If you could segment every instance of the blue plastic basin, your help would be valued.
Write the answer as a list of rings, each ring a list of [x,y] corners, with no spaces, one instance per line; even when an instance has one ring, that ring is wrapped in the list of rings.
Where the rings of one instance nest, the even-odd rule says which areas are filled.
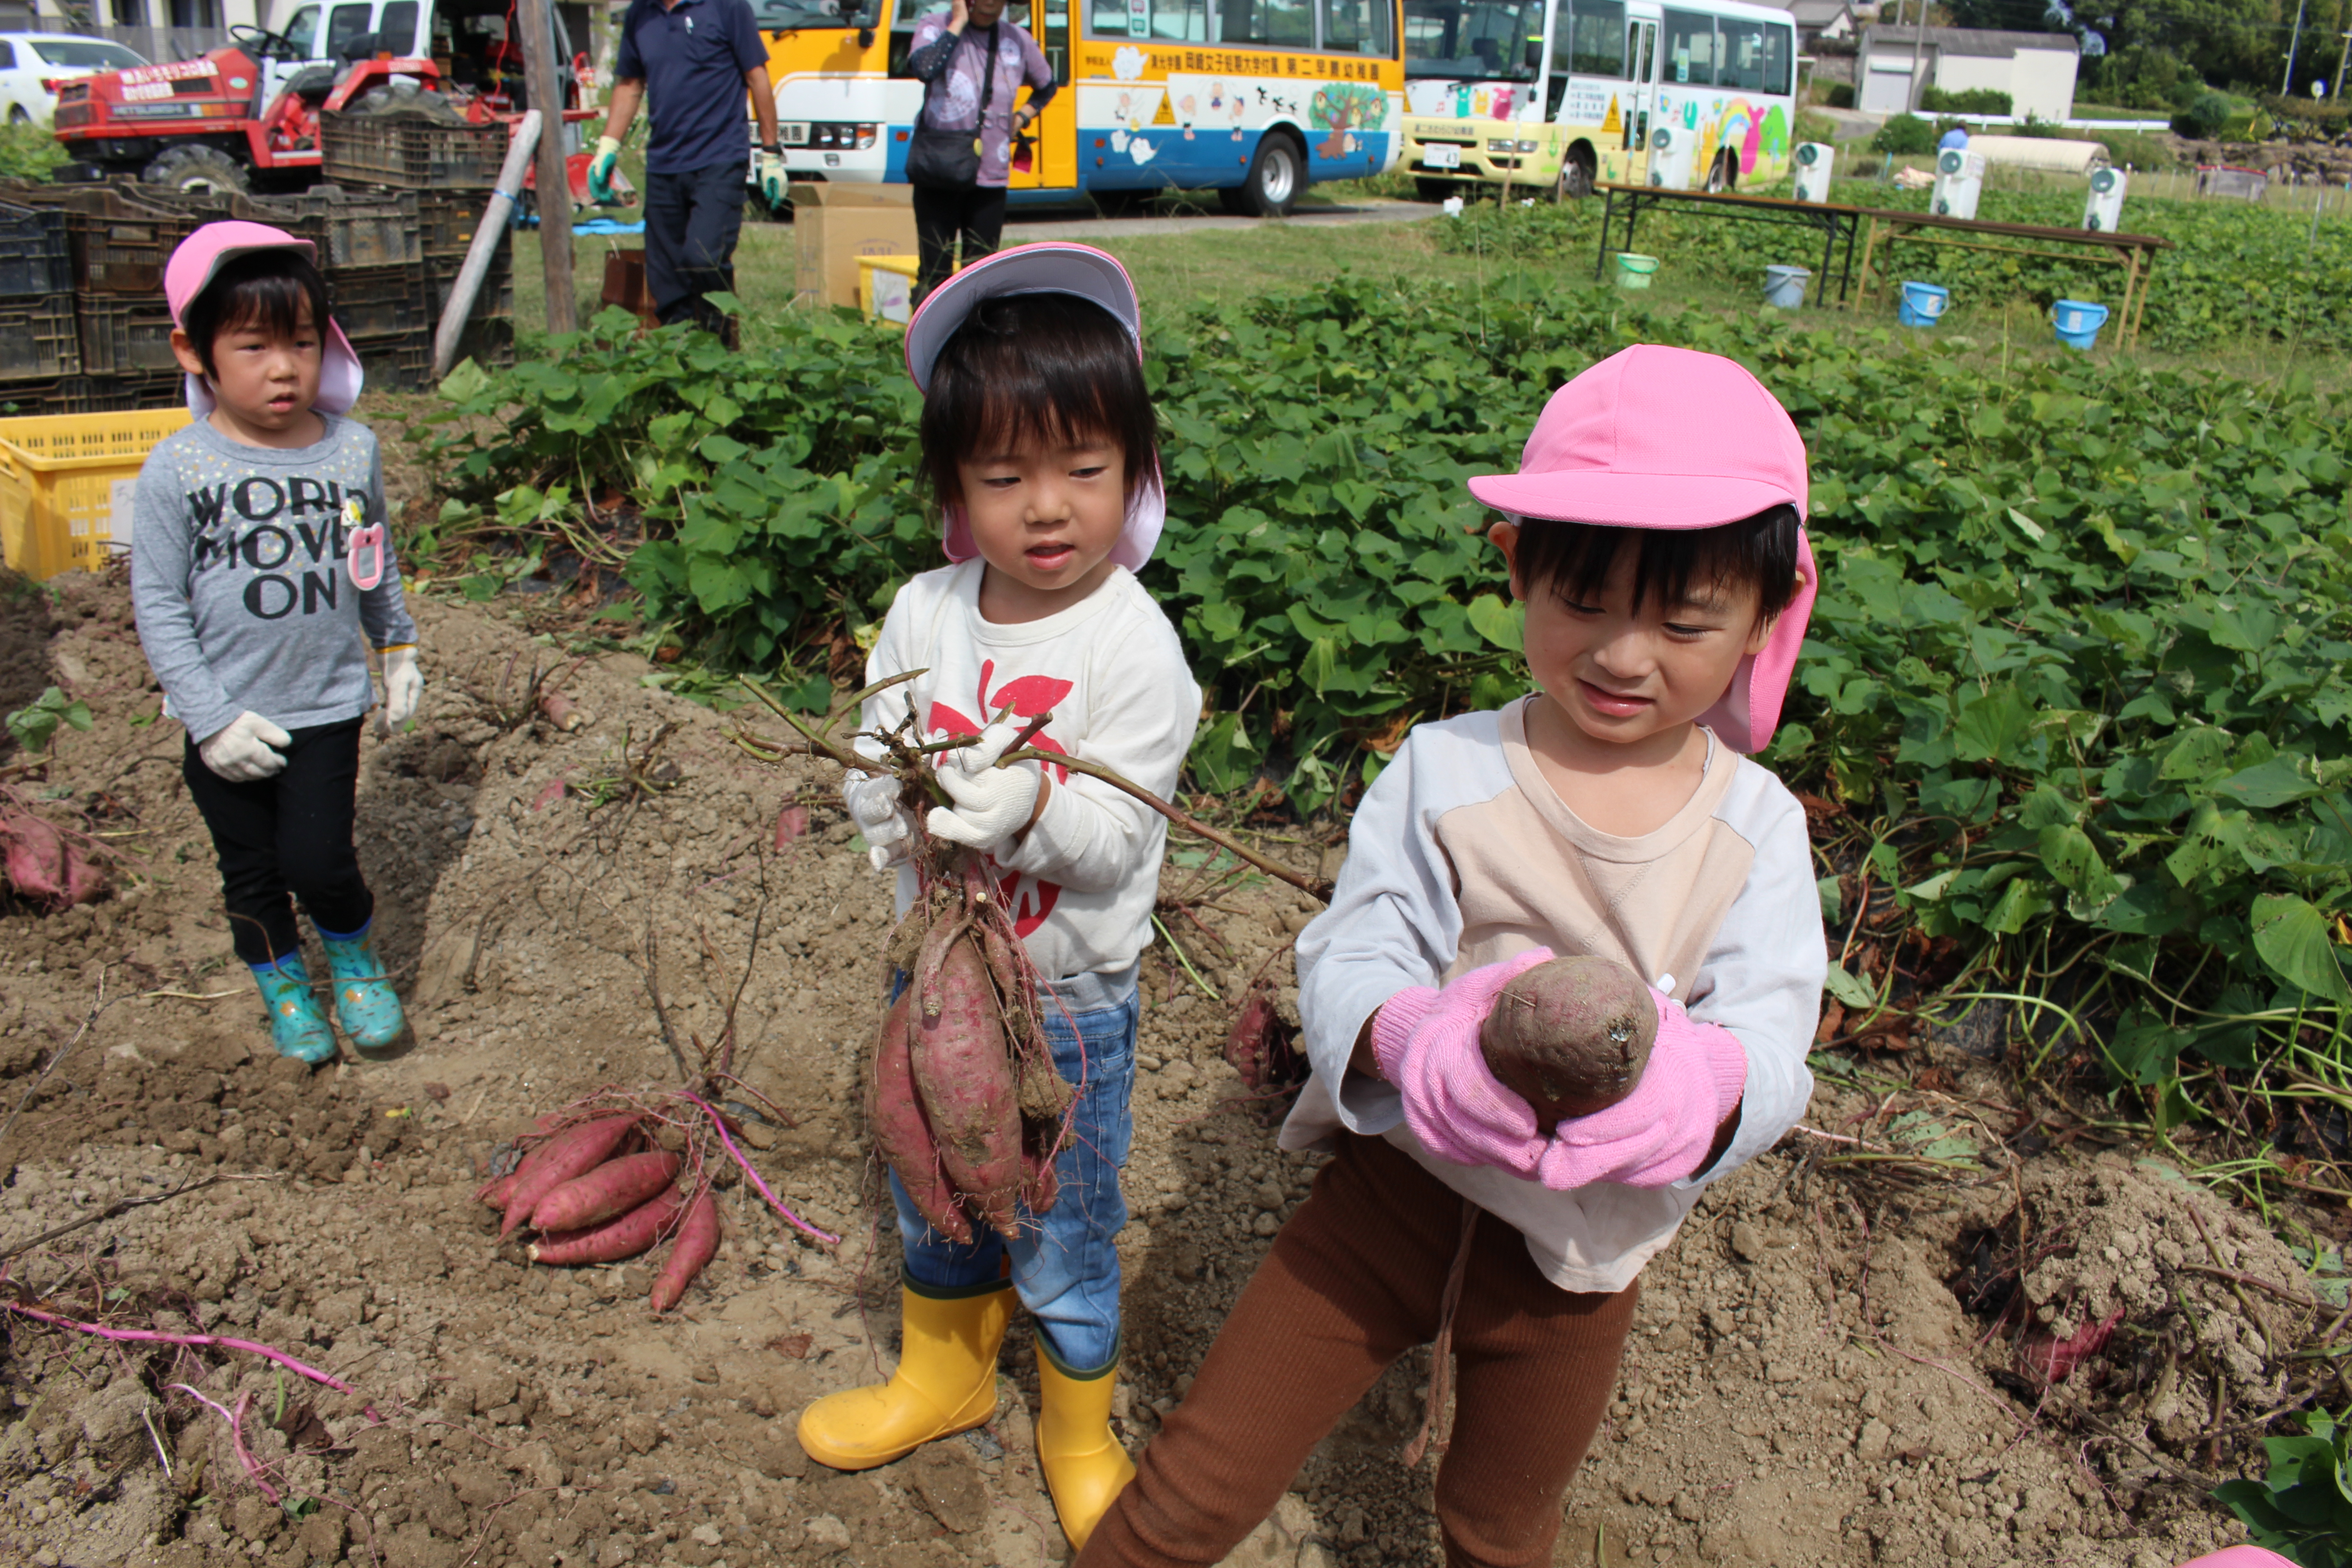
[[[1898,310],[1898,321],[1904,325],[1924,328],[1933,328],[1948,306],[1950,293],[1945,287],[1917,281],[1906,281],[1902,284]]]

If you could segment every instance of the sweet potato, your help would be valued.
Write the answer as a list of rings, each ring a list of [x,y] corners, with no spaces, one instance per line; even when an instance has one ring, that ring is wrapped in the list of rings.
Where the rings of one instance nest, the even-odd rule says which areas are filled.
[[[639,1120],[634,1112],[596,1118],[576,1125],[548,1139],[530,1153],[518,1168],[509,1189],[499,1239],[506,1240],[530,1215],[541,1198],[553,1188],[587,1173],[610,1156],[636,1128]]]
[[[949,945],[934,973],[940,1010],[932,1015],[931,994],[924,994],[912,1028],[912,1073],[949,1177],[976,1217],[1010,1239],[1014,1237],[1022,1178],[1022,1128],[1015,1079],[982,955],[973,941],[960,939]]]
[[[879,1033],[867,1084],[866,1110],[868,1130],[886,1163],[896,1173],[918,1212],[940,1235],[961,1245],[971,1241],[971,1225],[957,1205],[912,1076],[910,1031],[915,993],[910,984],[887,1012]]]
[[[578,1265],[616,1261],[640,1256],[676,1227],[686,1207],[686,1198],[673,1185],[624,1215],[594,1227],[548,1234],[526,1249],[531,1262],[551,1265]]]
[[[503,1212],[518,1172],[510,1172],[505,1175],[494,1177],[478,1190],[475,1195],[477,1201]]]
[[[1546,1134],[1559,1121],[1591,1114],[1625,1099],[1638,1081],[1654,1044],[1657,1024],[1656,1007],[1643,982],[1622,964],[1591,954],[1553,959],[1519,973],[1500,994],[1481,1032],[1481,1047],[1489,1069],[1501,1083],[1530,1102]]]
[[[1050,1153],[1050,1144],[1043,1147],[1033,1142],[1024,1146],[1022,1154],[1024,1177],[1022,1192],[1023,1203],[1033,1215],[1041,1215],[1049,1212],[1058,1199],[1058,1174],[1055,1159]]]
[[[691,1282],[717,1252],[720,1233],[715,1200],[707,1187],[689,1205],[679,1226],[669,1255],[652,1289],[650,1300],[655,1312],[666,1311],[677,1304]]]
[[[682,1164],[679,1155],[659,1149],[611,1160],[551,1190],[534,1207],[530,1223],[545,1233],[588,1228],[627,1213],[671,1184]]]

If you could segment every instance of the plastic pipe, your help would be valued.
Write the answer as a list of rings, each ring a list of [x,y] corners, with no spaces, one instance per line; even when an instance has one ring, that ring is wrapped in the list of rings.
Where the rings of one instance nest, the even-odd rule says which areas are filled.
[[[505,231],[541,132],[542,111],[533,109],[526,111],[517,125],[498,181],[446,306],[436,331],[434,364],[436,380],[445,378],[454,365],[457,348],[475,300]]]

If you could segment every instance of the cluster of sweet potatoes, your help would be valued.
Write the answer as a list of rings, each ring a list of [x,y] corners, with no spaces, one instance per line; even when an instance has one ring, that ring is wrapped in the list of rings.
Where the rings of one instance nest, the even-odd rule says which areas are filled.
[[[636,1258],[668,1239],[671,1250],[650,1294],[655,1311],[670,1310],[717,1251],[720,1232],[716,1205],[707,1182],[698,1183],[690,1196],[677,1185],[683,1159],[651,1140],[646,1118],[635,1111],[592,1116],[560,1128],[530,1150],[510,1173],[485,1184],[477,1197],[502,1212],[501,1241],[526,1226],[539,1233],[526,1249],[531,1261],[553,1266],[605,1263]]]
[[[980,1224],[1012,1238],[1024,1205],[1032,1215],[1048,1211],[1056,1196],[1054,1165],[1075,1091],[1057,1073],[1039,1027],[1034,977],[979,858],[963,851],[918,900],[892,937],[887,960],[891,975],[907,977],[880,1025],[866,1085],[866,1116],[879,1151],[929,1224],[953,1241],[968,1242]]]

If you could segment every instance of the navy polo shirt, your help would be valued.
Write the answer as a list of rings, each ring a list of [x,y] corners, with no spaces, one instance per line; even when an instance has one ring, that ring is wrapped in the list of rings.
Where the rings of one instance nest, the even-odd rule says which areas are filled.
[[[657,0],[635,0],[625,16],[614,71],[615,79],[644,80],[651,131],[646,152],[647,172],[677,174],[729,163],[747,163],[751,143],[743,79],[751,69],[766,66],[768,55],[747,0],[681,0],[668,10]]]

